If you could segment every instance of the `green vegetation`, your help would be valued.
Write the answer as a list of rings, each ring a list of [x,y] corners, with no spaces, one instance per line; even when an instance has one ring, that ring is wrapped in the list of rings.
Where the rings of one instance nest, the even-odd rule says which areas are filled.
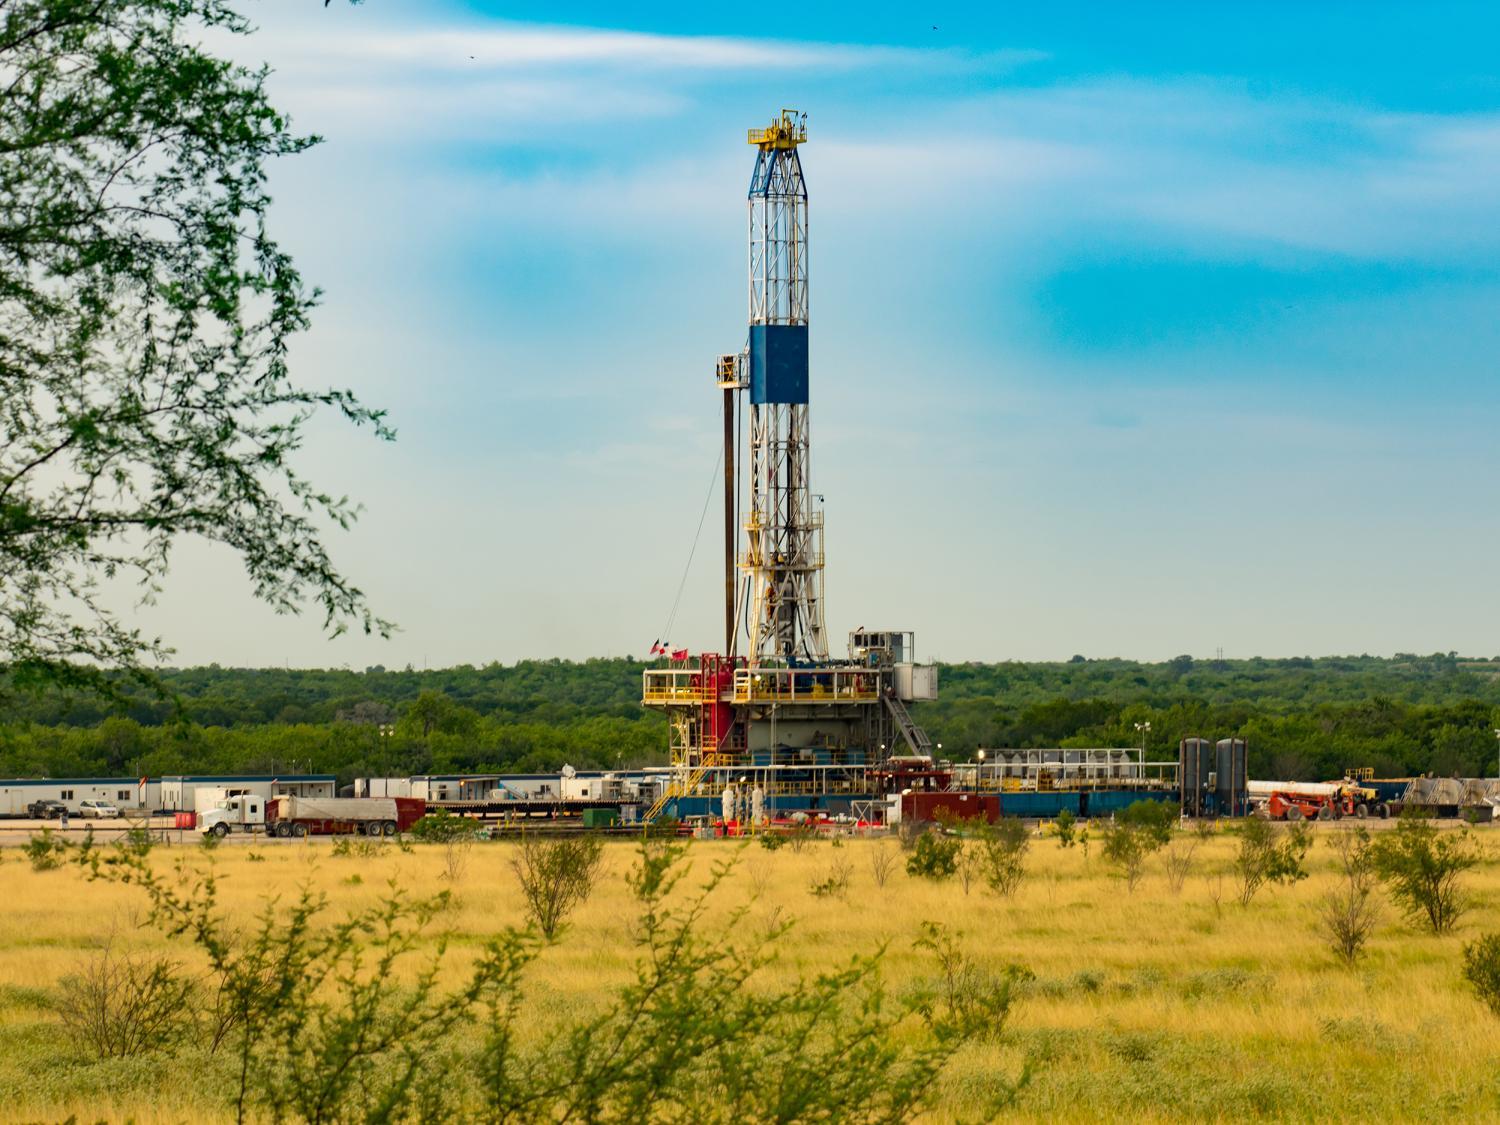
[[[917,945],[939,957],[941,982],[900,1002],[886,995],[881,953],[859,954],[810,976],[779,983],[770,975],[786,925],[765,940],[707,926],[705,914],[735,865],[719,862],[698,891],[685,889],[687,845],[643,837],[638,863],[626,877],[634,899],[635,979],[605,998],[599,1012],[555,1012],[541,1029],[524,993],[544,947],[534,929],[502,928],[461,965],[434,930],[451,897],[413,898],[394,887],[372,904],[330,922],[327,899],[306,886],[294,902],[267,904],[249,930],[235,930],[221,906],[218,876],[180,858],[169,873],[128,852],[86,865],[93,875],[143,890],[154,925],[207,966],[196,980],[163,954],[117,954],[107,947],[65,983],[66,1025],[96,1058],[189,1054],[217,1081],[218,1116],[296,1122],[478,1120],[503,1121],[907,1121],[936,1103],[949,1062],[966,1046],[1001,1034],[1011,1006],[1010,977],[992,978],[939,926],[928,926]],[[546,841],[549,873],[592,884],[600,865],[597,837],[579,851],[577,841]],[[1015,1088],[999,1074],[973,1108],[987,1118],[1014,1099]],[[217,1008],[190,1003],[195,992],[219,997]]]
[[[1234,829],[1239,841],[1232,869],[1239,883],[1239,900],[1242,906],[1248,906],[1259,890],[1267,884],[1290,884],[1305,879],[1308,875],[1304,862],[1312,841],[1311,831],[1306,824],[1276,825],[1258,817],[1249,817]]]
[[[1106,862],[1117,869],[1130,891],[1134,891],[1144,872],[1147,859],[1170,843],[1177,817],[1177,809],[1161,801],[1143,800],[1134,802],[1103,827],[1103,856]]]
[[[122,580],[149,597],[165,579],[173,546],[189,536],[216,542],[235,554],[256,597],[283,613],[317,603],[329,630],[389,631],[324,549],[328,529],[349,527],[359,507],[316,486],[295,465],[311,421],[321,410],[390,439],[383,417],[345,389],[301,387],[292,377],[287,352],[318,300],[270,232],[268,176],[276,160],[306,151],[318,138],[296,134],[265,92],[268,70],[236,64],[209,48],[251,33],[251,23],[224,0],[15,0],[0,7],[0,66],[7,88],[0,120],[0,376],[0,660],[17,680],[109,688],[111,666],[137,672],[169,650],[116,612]]]
[[[1463,975],[1477,998],[1496,1016],[1500,1018],[1500,934],[1488,933],[1465,945],[1463,952]]]
[[[195,668],[164,672],[168,700],[116,680],[126,699],[117,705],[93,693],[0,694],[0,776],[311,770],[353,776],[441,772],[557,770],[565,761],[581,767],[631,766],[663,761],[666,724],[638,704],[643,662],[618,657],[581,662],[537,661],[431,670],[319,670]],[[1151,757],[1174,759],[1180,737],[1247,737],[1252,776],[1303,779],[1337,777],[1348,766],[1370,765],[1383,777],[1423,773],[1478,775],[1494,770],[1496,712],[1500,707],[1500,664],[1432,656],[1144,663],[1125,661],[941,666],[941,701],[920,708],[920,719],[954,757],[967,757],[976,746],[1138,746],[1134,722],[1150,719]]]
[[[992,824],[980,820],[972,822],[972,840],[969,844],[978,873],[988,887],[997,894],[1004,896],[1012,894],[1020,884],[1025,874],[1024,862],[1031,842],[1030,828],[1019,818],[1004,818]]]
[[[1468,908],[1469,901],[1459,881],[1461,875],[1478,864],[1479,855],[1470,832],[1442,833],[1428,820],[1407,810],[1393,832],[1384,833],[1372,846],[1371,859],[1374,870],[1385,883],[1393,899],[1411,921],[1438,934],[1449,933]]]
[[[1323,897],[1320,914],[1321,926],[1333,953],[1346,966],[1353,968],[1362,956],[1379,920],[1380,912],[1374,897],[1375,881],[1373,842],[1367,829],[1360,827],[1353,831],[1333,835],[1329,842],[1339,861],[1342,879]]]
[[[721,1119],[707,1100],[721,1073],[698,1032],[723,1030],[734,1082],[751,1072],[763,1099],[786,1092],[785,1115],[763,1100],[739,1103],[747,1120],[858,1119],[826,1039],[805,1060],[794,1057],[798,1036],[865,1027],[870,1052],[935,1047],[937,1035],[973,1034],[923,1088],[922,1122],[1390,1120],[1394,1105],[1458,1120],[1490,1120],[1500,1107],[1492,1081],[1500,1051],[1486,1005],[1500,990],[1500,939],[1482,940],[1500,892],[1500,831],[1468,831],[1483,860],[1463,880],[1478,906],[1452,936],[1430,936],[1384,910],[1351,972],[1332,954],[1321,907],[1346,881],[1340,838],[1357,854],[1360,834],[1347,823],[1312,826],[1306,878],[1232,906],[1237,834],[1177,832],[1169,848],[1196,844],[1195,871],[1176,889],[1154,860],[1132,895],[1100,864],[1046,836],[1032,838],[1026,878],[1007,896],[890,870],[877,875],[875,855],[900,855],[895,840],[819,840],[770,852],[732,840],[692,840],[681,855],[693,870],[673,891],[644,888],[680,922],[696,911],[683,948],[660,923],[649,941],[638,847],[608,840],[597,885],[550,944],[531,931],[513,988],[495,989],[486,1003],[441,1034],[420,1030],[421,1013],[460,1008],[482,960],[530,926],[505,841],[479,841],[463,887],[451,893],[377,991],[365,988],[387,941],[381,910],[394,886],[409,889],[408,908],[447,887],[442,844],[383,845],[356,864],[319,839],[199,849],[161,845],[144,858],[97,847],[100,868],[149,871],[180,903],[154,921],[142,887],[109,879],[84,884],[74,863],[38,873],[14,851],[0,869],[0,1097],[5,1121],[134,1121],[139,1125],[232,1121],[242,1090],[253,1120],[296,1120],[323,1098],[332,1120],[373,1120],[378,1097],[399,1096],[408,1045],[452,1103],[408,1113],[423,1120],[561,1120],[568,1107],[554,1101],[494,1117],[477,1065],[514,1063],[497,1074],[511,1095],[630,1088],[660,1060],[667,1087],[638,1121]],[[67,1020],[65,1003],[98,1017],[117,1043],[138,1016],[162,1013],[150,975],[194,981],[194,1000],[136,1057],[107,1057]],[[346,941],[359,947],[363,970],[330,978],[320,964],[281,1004],[280,963],[317,950],[320,962]],[[864,1022],[872,977],[832,996],[817,983],[879,954],[880,1026]],[[216,885],[208,931],[175,932],[179,921],[210,878]],[[808,894],[844,858],[852,861],[845,895]],[[342,1064],[374,1075],[354,1093],[339,1080]],[[765,961],[746,983],[735,977],[734,955]],[[641,1064],[612,1072],[601,1069],[617,1046]],[[735,866],[701,902],[699,889],[722,863]],[[293,934],[304,891],[322,904]],[[273,956],[256,955],[265,925],[273,927]],[[579,1105],[572,1120],[612,1118]],[[254,1075],[254,1089],[240,1086],[243,1061]],[[80,994],[67,978],[98,981]],[[990,1097],[1012,1100],[999,1116]],[[433,1004],[410,1010],[424,990]],[[820,1011],[790,1007],[798,996]]]
[[[947,879],[958,873],[963,845],[963,840],[956,836],[951,836],[936,828],[931,828],[916,838],[914,846],[906,861],[906,870],[909,876],[937,880]]]
[[[530,922],[545,940],[553,940],[569,915],[591,895],[599,875],[603,849],[603,837],[596,835],[551,836],[533,832],[524,834],[514,848],[511,864],[525,901]]]

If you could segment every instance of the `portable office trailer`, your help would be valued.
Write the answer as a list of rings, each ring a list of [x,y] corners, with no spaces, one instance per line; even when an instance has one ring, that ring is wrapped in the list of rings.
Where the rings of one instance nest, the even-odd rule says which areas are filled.
[[[389,778],[355,778],[353,788],[353,795],[358,798],[381,798],[412,797],[413,778],[407,777],[391,777]]]
[[[356,778],[352,787],[354,797],[415,797],[432,803],[455,802],[500,803],[511,801],[566,801],[605,800],[638,801],[656,793],[659,776],[666,776],[668,771],[576,771],[551,774],[418,775],[405,778]]]
[[[161,778],[159,808],[167,812],[195,811],[212,806],[218,799],[247,793],[269,799],[274,796],[295,796],[317,798],[337,796],[335,775],[311,774],[259,775],[171,775]],[[199,798],[199,789],[214,791],[213,799]]]
[[[55,800],[63,803],[75,814],[83,800],[104,800],[112,802],[122,810],[156,811],[160,801],[160,783],[151,779],[126,778],[0,779],[0,816],[26,817],[28,805],[41,800]]]

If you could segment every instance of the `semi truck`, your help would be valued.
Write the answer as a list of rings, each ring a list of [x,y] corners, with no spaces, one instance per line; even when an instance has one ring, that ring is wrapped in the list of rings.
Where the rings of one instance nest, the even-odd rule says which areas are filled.
[[[254,832],[262,829],[266,835],[284,838],[317,835],[357,834],[369,836],[391,836],[407,830],[427,813],[426,801],[418,798],[320,798],[289,796],[266,798],[251,794],[243,794],[221,800],[199,815],[198,826],[202,833],[225,837],[233,831]]]

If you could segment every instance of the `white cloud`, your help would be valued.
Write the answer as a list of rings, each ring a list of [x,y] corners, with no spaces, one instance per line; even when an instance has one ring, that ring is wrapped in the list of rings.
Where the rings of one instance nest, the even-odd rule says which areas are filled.
[[[916,52],[882,48],[792,43],[727,37],[662,35],[622,31],[514,24],[405,33],[364,33],[321,42],[302,53],[291,43],[290,57],[315,57],[321,64],[330,60],[401,65],[466,74],[497,67],[615,66],[660,71],[864,66],[901,61]]]

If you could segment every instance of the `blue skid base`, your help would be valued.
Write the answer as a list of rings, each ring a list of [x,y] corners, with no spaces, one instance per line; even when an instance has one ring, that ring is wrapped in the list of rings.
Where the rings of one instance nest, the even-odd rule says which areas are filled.
[[[873,800],[875,795],[827,794],[829,795],[771,796],[766,798],[766,808],[771,815],[786,814],[799,811],[829,814],[829,816],[852,815],[853,802]],[[680,819],[701,816],[718,817],[722,811],[722,801],[717,798],[702,796],[690,796],[671,799],[667,803],[661,815]]]
[[[1124,789],[1116,790],[1025,792],[1007,792],[999,795],[1001,815],[1031,819],[1052,819],[1065,810],[1078,817],[1109,817],[1140,800],[1154,800],[1176,805],[1180,799],[1176,790],[1147,791]],[[772,796],[766,799],[767,810],[772,816],[799,812],[825,813],[830,816],[852,815],[852,803],[874,800],[883,801],[885,797],[875,794],[826,794],[822,795]],[[705,816],[716,819],[723,809],[720,799],[706,796],[690,796],[671,799],[663,809],[662,816],[680,819]]]

